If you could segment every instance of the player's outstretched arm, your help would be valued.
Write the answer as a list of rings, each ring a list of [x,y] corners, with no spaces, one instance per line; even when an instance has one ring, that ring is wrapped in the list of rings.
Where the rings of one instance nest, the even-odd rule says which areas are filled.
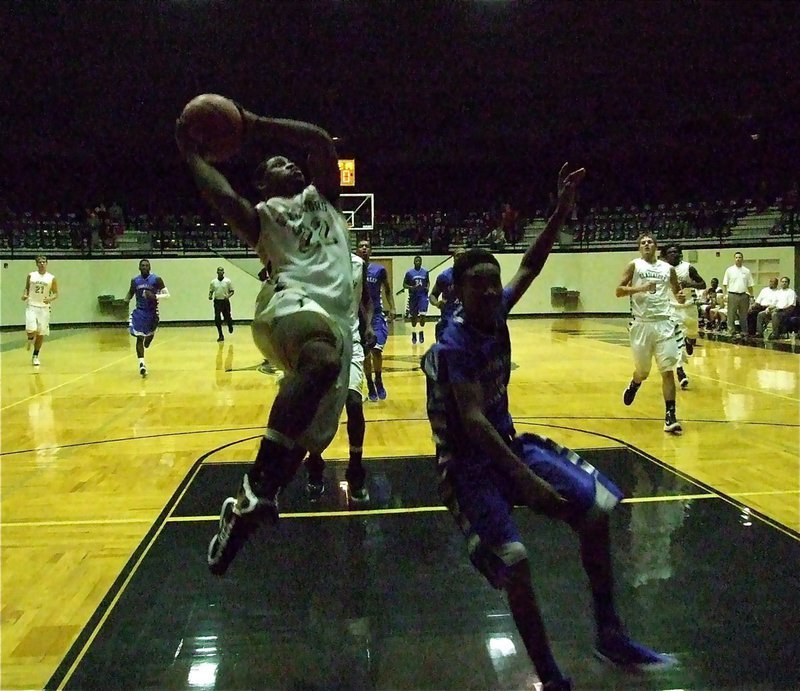
[[[284,143],[307,152],[307,162],[313,183],[326,199],[335,204],[338,200],[340,192],[338,157],[333,140],[327,131],[314,124],[302,121],[263,117],[242,109],[242,115],[245,121],[245,131],[247,140],[270,144],[277,142]]]
[[[176,123],[176,141],[179,149],[190,170],[201,195],[209,205],[217,211],[239,237],[249,246],[253,248],[259,243],[260,225],[256,210],[250,202],[235,192],[227,179],[222,173],[200,156],[197,147],[188,135],[182,122],[179,119]]]
[[[576,190],[586,172],[583,167],[568,174],[568,163],[564,163],[558,175],[558,190],[559,194],[557,206],[542,232],[528,248],[524,254],[518,271],[507,285],[506,289],[509,293],[509,307],[513,307],[527,290],[533,281],[540,272],[553,246],[557,234],[574,206]]]

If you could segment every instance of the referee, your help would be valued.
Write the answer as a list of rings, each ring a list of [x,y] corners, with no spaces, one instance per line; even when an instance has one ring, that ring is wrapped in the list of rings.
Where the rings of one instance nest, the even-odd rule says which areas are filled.
[[[209,300],[213,299],[214,309],[214,320],[218,333],[218,337],[217,342],[223,342],[224,338],[222,328],[223,317],[228,328],[229,333],[233,333],[233,325],[231,313],[230,297],[234,294],[234,290],[231,280],[224,276],[224,269],[221,267],[217,267],[217,278],[211,281],[208,298]]]

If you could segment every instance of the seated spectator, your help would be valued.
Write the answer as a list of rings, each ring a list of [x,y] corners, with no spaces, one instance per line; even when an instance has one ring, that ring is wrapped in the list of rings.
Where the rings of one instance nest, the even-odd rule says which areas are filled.
[[[719,286],[719,279],[715,277],[711,279],[707,288],[700,293],[698,303],[698,313],[701,325],[706,327],[709,321],[709,313],[711,309],[717,307],[723,293],[722,289]]]
[[[706,329],[712,331],[725,331],[727,328],[727,317],[728,313],[727,302],[727,296],[723,293],[716,293],[716,303],[708,309],[708,317],[706,323]]]
[[[762,289],[756,299],[750,306],[747,317],[747,335],[755,335],[757,327],[757,319],[758,315],[776,302],[778,290],[778,281],[777,277],[772,277],[769,282],[769,286]]]
[[[780,288],[777,292],[775,303],[762,312],[758,314],[757,321],[757,327],[758,335],[763,337],[767,320],[771,320],[772,332],[769,336],[769,340],[775,340],[780,339],[784,329],[784,321],[794,314],[797,302],[797,296],[794,290],[789,288],[790,279],[785,276],[780,279]]]
[[[490,247],[493,251],[504,251],[506,244],[506,236],[502,227],[497,227],[489,233],[485,240],[485,241],[489,243]]]

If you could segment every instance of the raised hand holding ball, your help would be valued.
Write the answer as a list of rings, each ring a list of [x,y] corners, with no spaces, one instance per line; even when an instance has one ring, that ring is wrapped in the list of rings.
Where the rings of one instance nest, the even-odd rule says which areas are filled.
[[[218,94],[201,94],[187,103],[182,112],[178,122],[178,128],[189,141],[196,146],[198,153],[205,159],[211,162],[225,161],[235,155],[242,146],[244,131],[244,122],[241,109],[234,101]]]

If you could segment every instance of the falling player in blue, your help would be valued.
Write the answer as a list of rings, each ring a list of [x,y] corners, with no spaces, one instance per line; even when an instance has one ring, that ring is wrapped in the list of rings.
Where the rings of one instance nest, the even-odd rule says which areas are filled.
[[[438,275],[433,289],[430,296],[430,303],[439,308],[441,312],[439,320],[436,325],[435,330],[435,336],[438,341],[440,335],[455,312],[458,305],[458,301],[454,293],[453,280],[453,267],[449,267]],[[453,258],[454,264],[465,252],[464,247],[459,247],[453,253]]]
[[[136,338],[136,350],[139,366],[139,373],[143,378],[148,374],[144,358],[144,350],[149,347],[153,340],[159,321],[158,304],[159,300],[168,298],[169,294],[163,281],[159,276],[150,273],[151,268],[149,260],[143,258],[139,263],[140,274],[132,279],[125,300],[130,301],[132,297],[136,296],[136,305],[130,316],[129,325],[130,334]]]
[[[424,342],[424,328],[427,310],[429,302],[428,296],[429,284],[429,272],[422,267],[422,256],[415,256],[413,262],[413,268],[408,270],[404,277],[403,286],[409,293],[408,310],[412,325],[412,344],[416,344],[419,337],[419,344]],[[419,336],[414,330],[418,320],[420,325]]]
[[[518,271],[504,289],[498,260],[487,250],[475,249],[466,252],[453,267],[454,288],[461,305],[434,346],[423,356],[421,364],[427,380],[427,410],[436,445],[440,497],[453,515],[466,538],[471,562],[495,588],[505,590],[511,613],[545,691],[570,691],[571,683],[562,674],[554,659],[533,590],[528,555],[512,515],[513,505],[524,505],[549,517],[565,521],[579,537],[581,560],[591,586],[597,630],[595,654],[615,664],[643,669],[674,665],[674,658],[654,652],[627,637],[613,603],[613,583],[608,514],[623,496],[616,486],[575,453],[537,434],[517,435],[508,408],[511,349],[506,317],[541,271],[557,235],[574,204],[576,188],[586,172],[581,168],[568,175],[566,163],[559,174],[559,203],[542,233],[525,252]]]
[[[388,275],[386,269],[383,265],[370,262],[371,250],[370,241],[365,239],[359,242],[355,253],[362,258],[367,265],[367,287],[371,303],[374,308],[372,326],[375,337],[375,344],[365,354],[364,372],[367,383],[369,400],[373,402],[386,399],[387,393],[382,378],[383,351],[388,338],[388,325],[384,310],[382,295],[386,298],[389,321],[393,321],[396,313],[393,294],[389,284]]]

